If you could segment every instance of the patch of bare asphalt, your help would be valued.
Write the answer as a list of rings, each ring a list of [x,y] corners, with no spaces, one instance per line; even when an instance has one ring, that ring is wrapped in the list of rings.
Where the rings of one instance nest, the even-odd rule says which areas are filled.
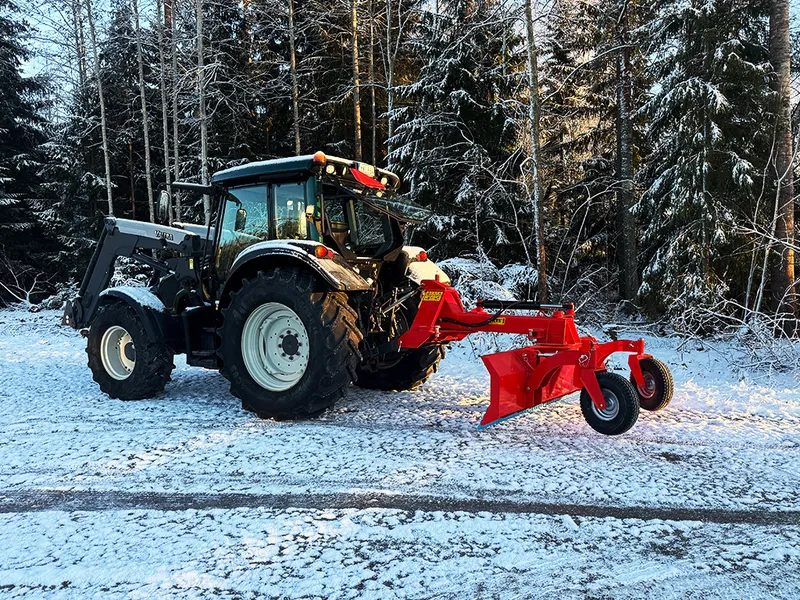
[[[250,508],[288,509],[293,508],[322,510],[331,509],[362,509],[373,508],[431,512],[436,511],[477,513],[558,515],[626,519],[688,521],[729,524],[772,525],[800,525],[800,511],[734,510],[707,508],[621,506],[590,504],[566,504],[499,499],[442,497],[438,496],[376,493],[308,494],[265,494],[243,493],[189,494],[184,493],[33,489],[0,492],[0,513],[20,513],[50,511],[73,512],[77,511],[144,510],[169,511]]]

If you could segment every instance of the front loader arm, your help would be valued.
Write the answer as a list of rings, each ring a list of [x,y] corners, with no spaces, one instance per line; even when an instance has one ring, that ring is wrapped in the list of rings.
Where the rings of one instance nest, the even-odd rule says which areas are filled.
[[[195,233],[176,228],[136,221],[108,217],[106,221],[82,282],[77,297],[66,304],[62,323],[76,329],[88,326],[99,307],[101,293],[108,287],[114,272],[117,257],[128,257],[150,266],[161,276],[171,273],[177,273],[180,279],[195,288],[199,286],[199,276],[200,260],[191,260],[202,256],[205,240]],[[171,248],[179,259],[162,260],[142,251],[162,251]]]

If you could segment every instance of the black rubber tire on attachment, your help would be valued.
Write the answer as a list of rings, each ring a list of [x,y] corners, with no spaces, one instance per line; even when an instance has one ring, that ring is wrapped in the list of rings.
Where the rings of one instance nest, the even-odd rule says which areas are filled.
[[[101,306],[90,327],[87,346],[88,364],[92,372],[94,381],[98,383],[101,390],[112,398],[124,400],[139,400],[154,397],[161,393],[170,379],[171,372],[176,367],[173,363],[174,354],[167,345],[149,338],[139,317],[133,308],[122,302],[114,302]],[[131,335],[135,349],[135,365],[129,376],[125,379],[120,380],[113,378],[106,370],[101,359],[101,342],[104,333],[113,326],[121,326]]]
[[[597,414],[592,401],[585,388],[581,391],[580,402],[582,413],[588,424],[596,431],[605,435],[617,435],[627,432],[636,423],[639,413],[639,403],[638,396],[634,388],[627,379],[617,374],[603,371],[597,373],[597,379],[604,396],[609,400],[608,393],[612,394],[616,401],[618,408],[617,414],[607,419],[602,418]]]
[[[642,371],[646,378],[651,378],[655,388],[650,395],[642,393],[632,376],[631,375],[630,381],[638,395],[640,407],[645,410],[652,411],[659,411],[666,407],[672,399],[674,391],[674,383],[670,370],[664,363],[657,359],[651,358],[644,358],[639,363]]]
[[[411,390],[423,384],[434,373],[438,370],[438,364],[445,355],[445,348],[441,345],[432,345],[383,356],[376,369],[371,370],[365,365],[359,365],[356,385],[363,388],[390,391],[394,390],[399,391]]]
[[[309,270],[279,267],[268,271],[258,273],[254,278],[243,280],[241,287],[231,295],[230,303],[222,310],[222,326],[217,330],[221,340],[219,354],[222,361],[221,374],[230,381],[232,394],[242,400],[242,407],[264,418],[289,419],[313,416],[328,408],[345,395],[356,374],[356,366],[362,359],[358,348],[362,336],[357,326],[358,314],[347,304],[347,295],[341,292],[319,291],[319,282]],[[287,390],[270,391],[260,386],[249,374],[242,355],[241,346],[242,333],[246,320],[254,310],[268,302],[280,303],[291,309],[302,320],[309,338],[309,360],[307,368],[297,383]]]

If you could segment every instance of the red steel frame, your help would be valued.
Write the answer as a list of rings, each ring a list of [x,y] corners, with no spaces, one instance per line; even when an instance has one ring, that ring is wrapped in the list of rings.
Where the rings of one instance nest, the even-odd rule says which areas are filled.
[[[434,280],[426,280],[421,283],[422,295],[419,309],[410,329],[399,339],[402,348],[417,348],[425,344],[437,344],[460,340],[477,331],[526,335],[533,344],[522,348],[481,357],[491,376],[491,398],[490,405],[480,425],[484,427],[515,414],[585,388],[598,410],[605,409],[606,404],[595,373],[605,370],[606,359],[615,352],[631,352],[628,361],[632,376],[638,386],[643,387],[644,381],[639,361],[650,356],[644,353],[644,340],[619,340],[603,343],[590,336],[580,336],[574,322],[574,310],[556,310],[550,316],[541,311],[532,316],[502,315],[495,318],[481,307],[466,312],[458,292],[450,286],[439,281],[438,277]]]

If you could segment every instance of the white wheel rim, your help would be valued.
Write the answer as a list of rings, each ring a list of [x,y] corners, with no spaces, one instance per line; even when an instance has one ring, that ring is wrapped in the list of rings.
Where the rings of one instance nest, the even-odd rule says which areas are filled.
[[[254,310],[245,322],[241,339],[241,348],[243,360],[250,376],[263,388],[270,391],[283,391],[289,389],[299,382],[305,373],[308,365],[310,346],[307,331],[300,317],[292,310],[283,304],[271,302],[262,305]]]
[[[591,407],[594,414],[600,419],[604,421],[611,421],[619,414],[620,406],[617,396],[612,391],[605,389],[601,389],[606,403],[606,409],[600,410],[595,406],[594,402],[591,403]]]
[[[121,326],[112,326],[104,332],[100,342],[101,360],[105,370],[114,380],[123,380],[129,378],[135,367],[135,348],[131,335]]]

